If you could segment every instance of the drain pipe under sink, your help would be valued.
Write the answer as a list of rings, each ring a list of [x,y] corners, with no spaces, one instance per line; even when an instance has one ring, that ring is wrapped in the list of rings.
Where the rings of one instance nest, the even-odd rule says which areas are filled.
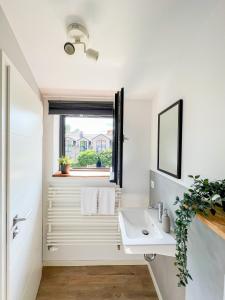
[[[156,254],[154,253],[150,254],[144,254],[144,258],[146,261],[150,263],[151,262],[155,260]]]

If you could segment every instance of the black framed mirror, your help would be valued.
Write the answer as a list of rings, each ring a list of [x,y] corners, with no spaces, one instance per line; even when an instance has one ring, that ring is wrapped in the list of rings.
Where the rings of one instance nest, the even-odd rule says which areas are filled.
[[[181,99],[158,114],[158,154],[157,169],[162,172],[179,179],[181,178],[181,168],[182,146],[182,131],[183,109],[183,100]]]

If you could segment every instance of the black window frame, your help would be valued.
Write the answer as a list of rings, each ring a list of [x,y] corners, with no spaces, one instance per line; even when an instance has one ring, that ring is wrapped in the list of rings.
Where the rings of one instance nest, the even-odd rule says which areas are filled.
[[[79,117],[82,115],[89,117],[98,117],[102,118],[112,116],[113,120],[113,138],[111,143],[112,147],[112,171],[110,177],[110,182],[114,182],[122,188],[123,180],[123,149],[124,137],[123,130],[124,108],[124,88],[115,93],[115,99],[114,103],[106,101],[97,102],[91,101],[71,101],[49,100],[49,115],[60,115],[59,126],[59,156],[65,156],[65,120],[67,116]]]
[[[66,145],[65,136],[65,121],[66,115],[60,115],[59,128],[59,156],[62,157],[60,156],[65,156],[65,143]]]
[[[113,151],[112,160],[112,168],[113,178],[111,178],[110,182],[114,182],[115,183],[122,188],[123,184],[123,151],[124,135],[123,131],[124,131],[123,127],[124,115],[124,88],[123,88],[115,94],[114,112],[114,116],[113,118],[114,122],[113,127],[113,143],[112,147]]]

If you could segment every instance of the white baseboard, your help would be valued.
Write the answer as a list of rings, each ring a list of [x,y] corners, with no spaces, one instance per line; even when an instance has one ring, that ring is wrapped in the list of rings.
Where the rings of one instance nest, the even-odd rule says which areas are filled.
[[[92,266],[111,265],[144,265],[146,264],[144,260],[145,259],[141,260],[105,260],[107,261],[101,260],[76,260],[72,261],[60,260],[53,260],[43,261],[43,266]]]
[[[151,263],[147,263],[148,268],[153,282],[157,295],[159,299],[159,300],[163,300],[160,290],[155,277],[151,267],[150,264]]]

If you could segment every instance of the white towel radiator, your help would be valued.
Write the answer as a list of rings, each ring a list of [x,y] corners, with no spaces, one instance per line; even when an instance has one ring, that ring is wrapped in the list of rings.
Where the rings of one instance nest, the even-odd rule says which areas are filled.
[[[120,246],[120,234],[118,224],[118,210],[120,206],[121,198],[121,189],[115,186],[116,192],[116,202],[115,215],[111,216],[100,216],[102,215],[86,216],[80,214],[80,187],[69,185],[59,185],[55,184],[49,184],[48,189],[48,202],[47,225],[47,246],[49,250],[57,248],[58,246],[83,245],[111,245]]]

